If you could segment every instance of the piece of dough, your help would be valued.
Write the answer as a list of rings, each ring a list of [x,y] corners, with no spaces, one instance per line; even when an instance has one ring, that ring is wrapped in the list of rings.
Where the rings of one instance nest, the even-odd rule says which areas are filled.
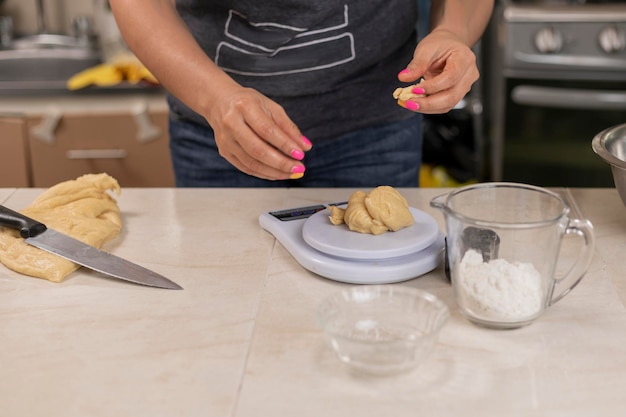
[[[48,189],[37,198],[26,208],[20,212],[44,224],[49,228],[68,235],[94,247],[100,248],[107,242],[119,235],[122,225],[119,208],[116,201],[107,191],[114,191],[118,196],[121,191],[119,184],[113,177],[103,173],[85,175],[73,180],[60,183]],[[23,274],[56,282],[60,282],[80,266],[75,263],[27,244],[19,235],[19,231],[0,227],[0,262],[12,270]]]
[[[362,191],[354,192],[349,199],[347,207],[344,214],[344,221],[348,226],[350,230],[361,233],[370,233],[376,235],[384,233],[388,230],[387,227],[382,224],[371,217],[366,208],[365,203],[366,193]]]
[[[367,196],[365,200],[365,205],[372,218],[383,224],[391,231],[396,231],[413,224],[414,220],[409,208],[407,200],[395,189],[389,186],[380,186],[371,191]]]
[[[329,207],[331,214],[328,219],[335,225],[346,224],[350,230],[357,232],[378,235],[390,230],[396,231],[413,224],[414,220],[406,200],[397,190],[389,186],[379,186],[368,194],[362,191],[356,191],[350,197],[345,210],[334,206]]]
[[[345,209],[335,206],[329,206],[328,209],[329,209],[331,213],[328,219],[332,222],[331,223],[335,225],[339,225],[344,223]]]
[[[416,94],[411,91],[420,84],[416,84],[401,88],[396,88],[393,93],[394,98],[404,102],[409,100],[413,98],[425,97],[425,94]]]

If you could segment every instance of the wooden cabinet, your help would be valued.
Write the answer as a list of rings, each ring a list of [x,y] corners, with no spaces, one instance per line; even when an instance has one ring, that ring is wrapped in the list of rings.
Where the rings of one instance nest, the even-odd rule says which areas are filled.
[[[23,118],[14,116],[0,116],[0,187],[27,187],[31,184],[29,168],[29,156],[26,137],[26,122]]]
[[[47,187],[66,180],[75,178],[86,173],[98,173],[105,172],[117,179],[122,187],[169,187],[174,185],[174,181],[169,152],[167,129],[167,112],[142,115],[149,123],[149,127],[154,131],[141,134],[135,115],[127,113],[98,115],[67,114],[62,116],[53,134],[49,136],[38,134],[38,130],[46,126],[46,119],[34,119],[28,121],[28,138],[33,187]]]
[[[76,178],[84,174],[104,172],[116,178],[122,187],[174,187],[174,177],[169,153],[168,114],[166,105],[160,105],[154,110],[141,100],[133,99],[126,102],[108,98],[108,103],[103,100],[96,102],[73,101],[70,105],[53,103],[23,116],[4,120],[0,127],[0,173],[5,180],[0,179],[0,186],[14,186],[49,187],[60,182]]]

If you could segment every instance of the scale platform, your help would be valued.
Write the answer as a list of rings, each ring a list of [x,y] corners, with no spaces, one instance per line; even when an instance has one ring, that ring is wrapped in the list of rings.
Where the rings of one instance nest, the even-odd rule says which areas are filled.
[[[328,219],[330,205],[341,206],[347,203],[343,202],[294,208],[263,213],[258,217],[261,227],[271,233],[304,268],[319,275],[336,281],[355,284],[385,284],[401,282],[416,278],[435,269],[443,260],[444,248],[444,236],[438,229],[436,222],[430,215],[414,208],[410,208],[415,220],[414,225],[395,232],[389,232],[377,236],[349,231],[345,225],[333,226]]]

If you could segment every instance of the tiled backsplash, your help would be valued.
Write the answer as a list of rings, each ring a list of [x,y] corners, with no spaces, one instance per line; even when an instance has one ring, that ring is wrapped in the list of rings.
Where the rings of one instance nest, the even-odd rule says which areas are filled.
[[[69,34],[72,33],[72,20],[77,16],[86,15],[93,19],[96,2],[97,0],[43,0],[45,16],[46,27],[49,32]],[[0,15],[7,15],[12,17],[13,21],[14,32],[20,35],[35,34],[38,30],[37,7],[36,8],[37,0],[4,0],[0,9]]]

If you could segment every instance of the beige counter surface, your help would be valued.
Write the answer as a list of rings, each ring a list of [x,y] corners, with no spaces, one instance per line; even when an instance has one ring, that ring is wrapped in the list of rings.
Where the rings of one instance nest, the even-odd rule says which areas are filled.
[[[512,331],[487,330],[472,325],[458,313],[442,267],[402,284],[430,291],[448,304],[452,314],[430,359],[414,372],[380,379],[351,375],[330,352],[315,321],[315,310],[321,298],[347,285],[317,276],[300,266],[274,237],[259,226],[258,216],[266,211],[348,199],[351,189],[244,189],[124,189],[119,201],[124,223],[123,234],[106,249],[164,274],[186,288],[182,291],[159,290],[109,279],[81,268],[60,285],[16,274],[0,265],[0,415],[9,417],[190,416],[258,417],[381,416],[551,416],[623,416],[626,409],[626,261],[626,210],[614,189],[564,189],[576,213],[593,221],[597,238],[596,253],[588,274],[569,295],[553,306],[533,325]],[[428,205],[431,198],[449,190],[435,189],[402,189],[411,205],[432,214],[443,230],[443,217]],[[18,210],[29,204],[42,190],[32,189],[0,189],[0,203]]]

